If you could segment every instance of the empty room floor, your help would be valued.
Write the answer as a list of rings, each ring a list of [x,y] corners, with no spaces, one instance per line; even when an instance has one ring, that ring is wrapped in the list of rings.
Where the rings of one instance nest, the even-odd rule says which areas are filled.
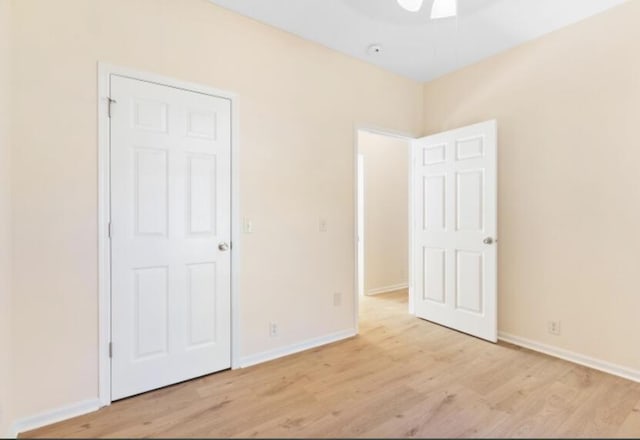
[[[362,299],[360,336],[249,368],[222,372],[117,402],[97,412],[26,433],[22,437],[455,437],[636,437],[640,434],[640,384],[504,343],[494,345],[418,319],[407,314],[407,293],[404,291]]]

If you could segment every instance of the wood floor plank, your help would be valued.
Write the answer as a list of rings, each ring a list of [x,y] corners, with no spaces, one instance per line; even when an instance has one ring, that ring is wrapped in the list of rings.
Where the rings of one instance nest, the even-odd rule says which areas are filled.
[[[242,437],[246,438],[399,437],[640,437],[640,384],[504,343],[491,344],[408,315],[406,291],[363,298],[361,306],[360,336],[245,369],[225,371],[120,401],[98,411],[23,434],[23,438],[66,437],[131,438],[154,437]]]
[[[634,407],[631,412],[619,428],[616,434],[617,438],[636,438],[640,436],[640,399]]]

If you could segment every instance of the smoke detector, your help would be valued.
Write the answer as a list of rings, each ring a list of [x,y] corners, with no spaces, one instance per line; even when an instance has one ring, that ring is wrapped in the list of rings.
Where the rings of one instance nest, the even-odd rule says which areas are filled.
[[[379,44],[373,44],[368,47],[367,51],[369,55],[380,55],[382,52],[382,46]]]

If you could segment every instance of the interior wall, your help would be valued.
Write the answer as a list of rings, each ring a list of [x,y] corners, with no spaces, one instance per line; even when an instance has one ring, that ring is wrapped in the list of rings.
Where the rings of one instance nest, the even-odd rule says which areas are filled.
[[[572,351],[640,371],[638,319],[640,296],[638,292],[638,256],[640,252],[640,235],[635,233],[640,215],[640,150],[637,139],[640,104],[640,33],[640,2],[633,1],[594,17],[427,84],[425,88],[425,133],[430,134],[494,118],[499,122],[499,329],[503,332]],[[548,320],[561,320],[561,336],[553,336],[547,332]]]
[[[0,0],[0,437],[8,434],[12,417],[11,362],[12,345],[11,336],[11,224],[12,220],[11,213],[10,144],[10,81],[9,68],[11,47],[10,46],[10,0]]]
[[[408,189],[409,143],[404,139],[381,135],[366,131],[358,131],[358,152],[363,155],[364,167],[364,294],[373,294],[407,287],[408,277]]]
[[[14,282],[15,386],[20,399],[15,402],[16,419],[98,396],[97,210],[97,61],[102,61],[190,81],[238,93],[240,105],[240,214],[253,220],[253,233],[243,235],[241,251],[241,356],[248,356],[353,328],[354,320],[354,125],[368,124],[414,134],[421,130],[423,86],[215,6],[205,0],[21,0],[14,3],[14,54],[13,58],[14,122]],[[278,322],[279,336],[269,338],[269,321]],[[319,233],[319,217],[327,218],[328,232]],[[334,292],[343,293],[341,306],[333,306]]]

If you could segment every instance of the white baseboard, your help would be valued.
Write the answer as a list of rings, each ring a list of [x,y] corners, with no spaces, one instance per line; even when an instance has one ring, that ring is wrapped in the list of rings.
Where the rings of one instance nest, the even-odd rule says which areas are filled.
[[[601,360],[560,348],[534,341],[504,332],[499,332],[499,340],[539,352],[597,370],[637,382],[640,382],[640,371]],[[44,412],[17,421],[13,424],[10,434],[10,438],[15,438],[19,434],[27,431],[89,413],[97,410],[102,406],[98,398],[80,402]],[[303,342],[241,358],[240,363],[241,368],[247,367],[310,349],[342,340],[355,336],[357,332],[353,329],[348,329],[324,336],[307,340]],[[398,290],[403,287],[393,289]]]
[[[240,358],[240,367],[243,368],[272,360],[324,345],[343,340],[354,336],[358,333],[353,329],[348,329],[324,336],[307,340],[302,342],[271,350]]]
[[[100,401],[98,398],[83,401],[62,407],[37,414],[33,416],[27,417],[19,420],[14,423],[11,429],[11,437],[16,438],[18,434],[48,425],[92,412],[98,410],[101,406]]]
[[[601,360],[560,348],[541,343],[500,331],[498,335],[499,340],[526,348],[581,365],[640,383],[640,371]]]
[[[16,438],[18,434],[95,411],[103,406],[98,398],[96,398],[69,405],[18,420],[12,426],[9,435],[10,438]],[[358,333],[353,329],[348,329],[320,337],[311,339],[285,347],[279,348],[240,358],[240,367],[242,368],[265,362],[289,355],[335,342],[355,336]]]
[[[398,284],[385,286],[368,290],[366,293],[367,296],[376,295],[387,293],[404,289],[408,289],[408,283],[400,283]]]

